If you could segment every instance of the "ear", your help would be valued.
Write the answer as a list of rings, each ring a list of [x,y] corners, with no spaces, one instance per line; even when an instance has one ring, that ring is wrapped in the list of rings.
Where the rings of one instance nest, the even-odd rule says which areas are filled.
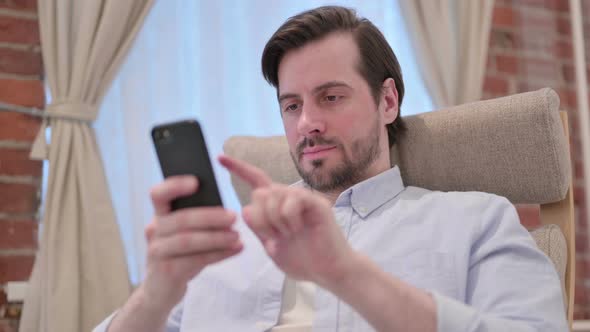
[[[394,122],[397,117],[399,113],[398,94],[396,87],[395,82],[392,78],[387,78],[382,85],[382,90],[379,109],[382,115],[383,123],[388,124]]]

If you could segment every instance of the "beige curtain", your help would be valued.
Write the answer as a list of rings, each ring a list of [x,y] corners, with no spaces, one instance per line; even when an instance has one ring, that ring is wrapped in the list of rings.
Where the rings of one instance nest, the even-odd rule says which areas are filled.
[[[423,79],[436,107],[442,107],[460,104],[481,99],[485,69],[487,60],[490,29],[494,0],[399,0],[400,7],[414,48]]]
[[[96,117],[99,103],[119,67],[150,8],[153,0],[38,0],[38,7],[43,57],[47,82],[52,98],[45,112],[47,116],[33,146],[32,158],[46,158],[49,162],[49,178],[43,212],[40,248],[34,267],[25,301],[20,332],[75,332],[88,331],[112,311],[121,305],[130,294],[130,286],[122,243],[111,202],[102,164],[91,124]],[[49,146],[45,141],[45,126],[51,126],[51,141]]]

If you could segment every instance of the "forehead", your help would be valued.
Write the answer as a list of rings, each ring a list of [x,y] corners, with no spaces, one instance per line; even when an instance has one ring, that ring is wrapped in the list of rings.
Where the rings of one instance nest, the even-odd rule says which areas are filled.
[[[359,56],[359,51],[354,38],[351,33],[333,33],[317,41],[310,42],[299,49],[292,50],[286,53],[281,61],[278,69],[279,87],[279,93],[294,92],[299,92],[300,90],[311,89],[328,81],[336,80],[345,82],[352,85],[357,81],[362,78],[358,72],[357,67]]]

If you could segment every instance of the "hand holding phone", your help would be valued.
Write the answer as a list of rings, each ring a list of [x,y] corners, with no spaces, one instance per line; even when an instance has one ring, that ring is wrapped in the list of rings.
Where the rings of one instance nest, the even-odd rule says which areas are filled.
[[[151,197],[155,212],[152,222],[146,227],[147,251],[146,277],[127,303],[118,313],[110,326],[109,331],[119,331],[144,330],[162,325],[172,309],[183,297],[189,282],[207,266],[238,254],[243,248],[238,232],[232,228],[236,220],[236,213],[223,208],[204,138],[199,124],[195,121],[191,120],[160,125],[154,128],[151,133],[165,180],[152,188]],[[191,177],[179,175],[190,175],[198,177],[198,182]],[[146,301],[150,305],[137,305]]]

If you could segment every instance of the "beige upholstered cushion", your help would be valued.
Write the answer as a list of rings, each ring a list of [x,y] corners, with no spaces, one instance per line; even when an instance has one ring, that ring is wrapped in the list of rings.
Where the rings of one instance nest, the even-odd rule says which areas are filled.
[[[467,104],[404,118],[409,129],[392,150],[392,163],[399,165],[405,184],[441,191],[480,191],[493,193],[506,197],[514,203],[547,203],[564,199],[569,184],[570,168],[567,143],[558,112],[559,98],[553,90],[546,88],[536,91]],[[233,137],[226,141],[224,148],[226,154],[249,162],[263,169],[277,182],[288,184],[297,181],[299,177],[290,158],[286,139],[282,136],[270,137]],[[249,189],[232,177],[239,198],[243,205],[249,201]]]
[[[546,225],[532,231],[531,233],[537,245],[552,261],[556,269],[560,279],[563,293],[564,301],[567,311],[567,298],[565,288],[565,279],[567,260],[567,246],[565,237],[557,225]]]

